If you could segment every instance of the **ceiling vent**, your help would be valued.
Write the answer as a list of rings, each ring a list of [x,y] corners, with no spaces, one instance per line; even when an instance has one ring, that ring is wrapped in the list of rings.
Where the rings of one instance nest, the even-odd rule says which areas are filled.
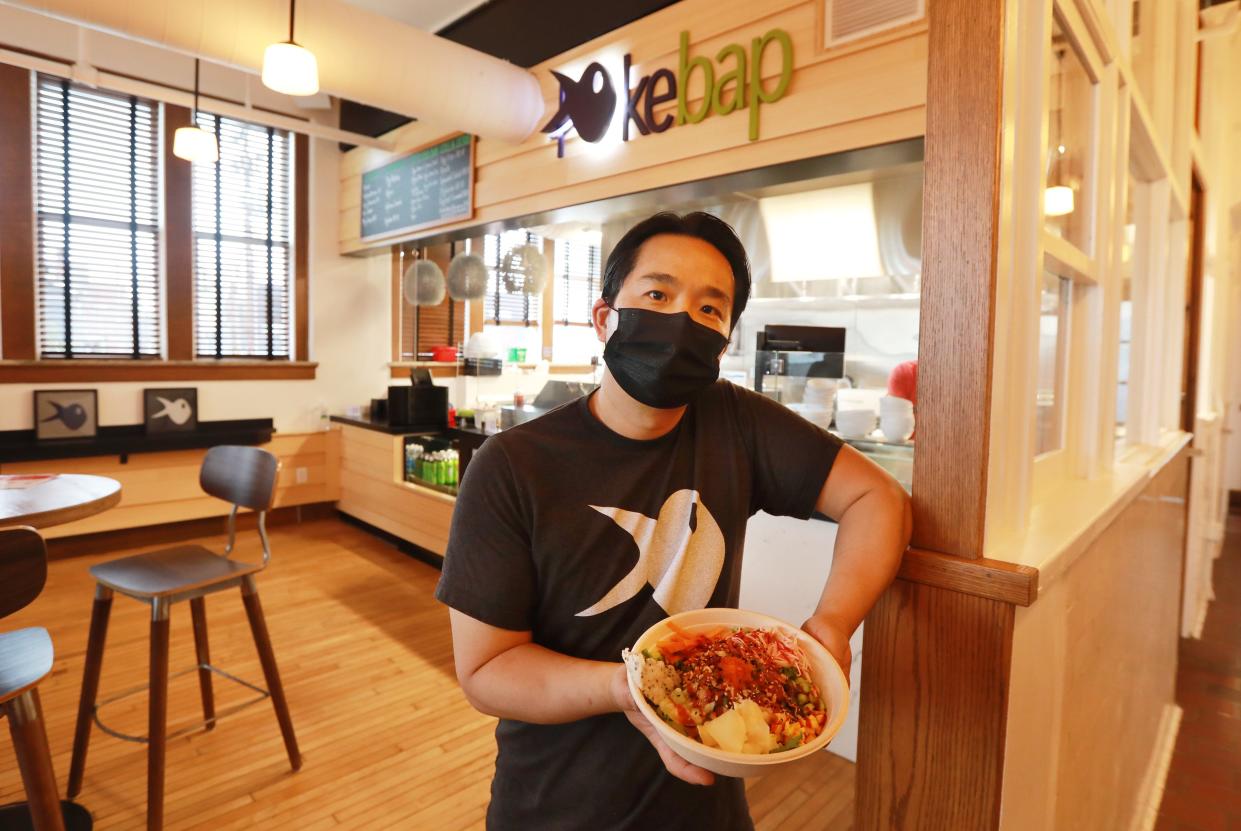
[[[824,39],[825,47],[830,48],[920,19],[925,15],[925,0],[825,0],[825,26]]]

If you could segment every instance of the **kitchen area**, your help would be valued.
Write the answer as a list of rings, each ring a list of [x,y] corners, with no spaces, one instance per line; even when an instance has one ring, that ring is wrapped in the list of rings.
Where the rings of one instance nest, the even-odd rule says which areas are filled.
[[[434,315],[464,318],[434,335],[460,333],[457,343],[430,343],[418,332],[403,333],[402,342],[425,344],[412,361],[395,362],[388,394],[331,417],[342,426],[342,512],[397,537],[432,563],[443,554],[457,484],[486,436],[533,418],[594,389],[602,372],[602,345],[587,323],[611,246],[633,224],[657,210],[703,210],[724,219],[737,231],[751,260],[752,295],[721,362],[720,377],[769,397],[852,445],[911,490],[913,478],[921,243],[922,141],[915,139],[618,197],[409,241],[395,249],[402,326],[430,326]],[[748,524],[741,592],[742,606],[785,619],[804,619],[813,611],[832,560],[835,524],[821,516],[809,523],[759,512]],[[830,749],[855,759],[864,626],[853,636],[852,713]],[[555,309],[554,314],[509,321],[504,313],[514,309]]]

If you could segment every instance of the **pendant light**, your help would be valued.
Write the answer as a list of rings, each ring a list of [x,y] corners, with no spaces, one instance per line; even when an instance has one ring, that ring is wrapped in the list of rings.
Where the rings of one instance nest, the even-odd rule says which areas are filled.
[[[174,132],[173,154],[192,163],[217,163],[219,158],[219,149],[215,136],[197,126],[197,114],[199,90],[199,75],[200,61],[195,58],[194,102],[191,117],[191,126],[180,127]]]
[[[294,41],[295,0],[290,0],[289,36],[287,41],[270,44],[265,51],[261,76],[263,84],[274,91],[293,96],[306,96],[316,94],[320,89],[315,55]]]
[[[1053,161],[1054,169],[1057,173],[1056,180],[1060,181],[1066,148],[1063,143],[1062,122],[1062,112],[1064,108],[1064,60],[1067,49],[1061,49],[1057,55],[1057,79],[1058,97],[1056,113],[1057,139],[1056,156]],[[1075,207],[1075,194],[1073,188],[1067,185],[1057,185],[1045,188],[1044,197],[1044,216],[1053,217],[1062,216],[1072,213]]]

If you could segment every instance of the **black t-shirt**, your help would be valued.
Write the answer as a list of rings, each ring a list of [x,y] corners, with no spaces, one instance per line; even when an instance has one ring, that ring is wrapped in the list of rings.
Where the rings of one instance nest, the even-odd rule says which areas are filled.
[[[650,441],[630,440],[602,425],[582,398],[487,440],[472,459],[458,497],[436,598],[466,615],[500,628],[532,632],[534,643],[574,657],[615,662],[647,627],[670,614],[707,607],[737,606],[746,520],[757,511],[809,518],[841,444],[836,438],[766,397],[721,380],[698,394],[672,432]],[[752,829],[741,780],[719,777],[711,787],[689,785],[667,774],[653,746],[619,713],[555,726],[501,719],[496,732],[499,750],[487,823],[489,829]]]

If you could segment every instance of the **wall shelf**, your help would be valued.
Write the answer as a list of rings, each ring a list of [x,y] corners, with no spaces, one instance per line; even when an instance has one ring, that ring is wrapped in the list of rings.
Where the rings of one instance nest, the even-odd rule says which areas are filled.
[[[122,461],[130,454],[206,448],[225,444],[258,445],[270,442],[274,431],[273,420],[269,418],[200,422],[196,431],[147,436],[141,424],[99,427],[97,436],[90,438],[37,441],[34,429],[0,431],[0,463],[76,458],[92,456],[122,456]]]

